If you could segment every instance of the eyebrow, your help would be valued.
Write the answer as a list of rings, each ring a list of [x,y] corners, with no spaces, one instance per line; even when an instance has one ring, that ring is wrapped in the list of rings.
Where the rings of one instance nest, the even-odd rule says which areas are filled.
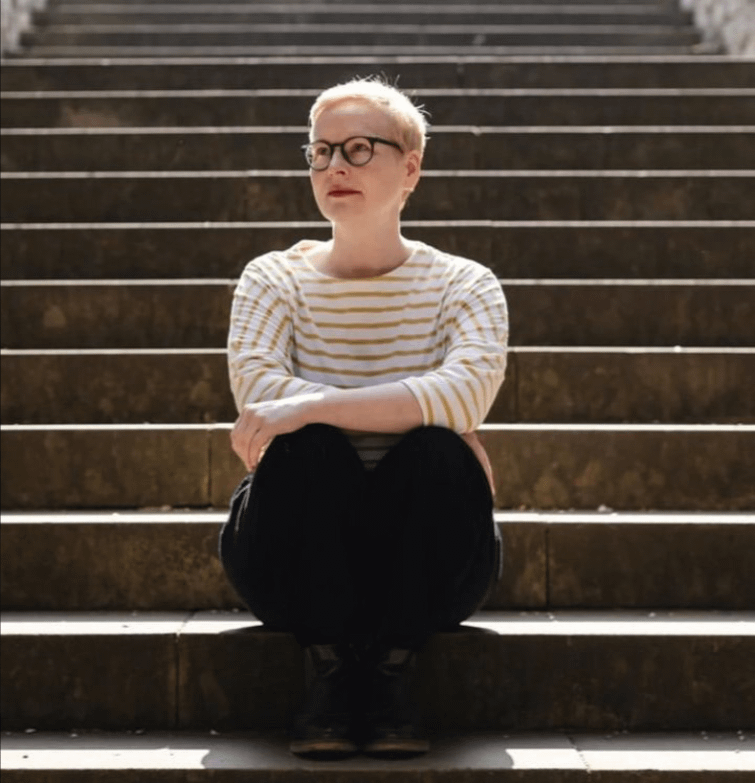
[[[378,138],[374,133],[354,133],[350,135],[343,138],[343,141],[353,138]],[[323,142],[328,143],[342,143],[340,142],[332,142],[327,139],[321,137],[319,138],[313,139],[309,142],[312,143]]]

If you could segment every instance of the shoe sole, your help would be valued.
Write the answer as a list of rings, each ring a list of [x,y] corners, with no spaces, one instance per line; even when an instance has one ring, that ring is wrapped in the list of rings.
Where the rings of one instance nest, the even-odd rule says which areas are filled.
[[[294,740],[290,742],[289,749],[295,755],[305,758],[312,759],[331,760],[343,758],[354,755],[358,752],[357,746],[349,740],[337,739],[332,740]]]
[[[368,744],[364,747],[362,752],[366,755],[377,758],[396,759],[409,758],[427,753],[430,747],[429,742],[423,740],[416,739],[412,740],[396,740],[374,741]]]

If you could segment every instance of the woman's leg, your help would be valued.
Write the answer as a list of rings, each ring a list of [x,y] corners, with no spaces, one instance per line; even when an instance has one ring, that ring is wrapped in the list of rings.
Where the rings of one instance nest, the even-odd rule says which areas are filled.
[[[498,548],[493,519],[493,501],[486,476],[473,452],[456,433],[442,427],[421,427],[410,432],[384,456],[371,476],[371,506],[374,514],[367,532],[369,538],[367,578],[372,615],[380,619],[379,635],[387,646],[417,649],[431,633],[454,627],[471,615],[484,599],[496,569]]]
[[[351,551],[355,525],[363,524],[358,511],[365,502],[365,472],[358,455],[346,437],[338,429],[317,423],[276,438],[267,450],[255,474],[244,479],[232,499],[230,516],[220,535],[220,554],[227,575],[237,592],[262,622],[274,629],[292,631],[302,645],[338,643],[346,638],[358,608],[358,598],[354,583],[354,570],[359,567]]]
[[[383,457],[370,478],[372,520],[365,530],[368,540],[364,546],[365,577],[370,609],[366,616],[373,618],[373,638],[363,651],[362,743],[365,754],[381,757],[409,757],[427,752],[429,745],[417,728],[409,685],[414,653],[433,632],[453,628],[475,611],[486,594],[495,570],[497,549],[492,512],[492,499],[486,475],[469,446],[457,435],[444,427],[421,427],[410,432]]]

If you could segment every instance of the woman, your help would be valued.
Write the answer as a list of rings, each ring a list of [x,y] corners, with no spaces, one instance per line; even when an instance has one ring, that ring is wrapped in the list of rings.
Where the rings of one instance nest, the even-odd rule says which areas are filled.
[[[508,328],[505,300],[495,276],[483,266],[402,237],[400,213],[419,180],[427,126],[422,112],[396,88],[373,79],[358,79],[322,92],[310,111],[310,143],[304,146],[315,200],[334,231],[330,242],[303,241],[284,252],[272,252],[248,263],[234,295],[228,344],[231,385],[240,412],[231,435],[232,445],[249,472],[232,498],[230,517],[221,534],[221,558],[233,586],[261,621],[270,628],[295,633],[313,677],[307,700],[293,726],[291,751],[309,758],[335,758],[361,751],[378,757],[405,757],[425,752],[429,745],[416,728],[406,685],[414,653],[432,633],[456,627],[482,603],[498,563],[489,463],[474,433],[486,415],[504,377]]]

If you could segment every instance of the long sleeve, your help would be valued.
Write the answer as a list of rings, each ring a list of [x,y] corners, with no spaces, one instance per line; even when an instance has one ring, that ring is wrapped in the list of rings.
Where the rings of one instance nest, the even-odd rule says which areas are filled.
[[[251,263],[246,267],[233,296],[228,339],[228,363],[231,389],[239,412],[247,403],[279,399],[299,394],[323,391],[332,388],[324,384],[307,381],[295,375],[291,357],[291,351],[294,339],[289,305],[280,290],[276,290]]]
[[[506,366],[508,335],[508,316],[505,298],[498,281],[489,269],[479,274],[479,267],[463,277],[450,293],[444,307],[443,320],[443,332],[446,348],[441,366],[424,374],[404,379],[403,383],[412,391],[421,407],[425,424],[444,426],[461,433],[472,432],[483,422],[493,402],[504,377]]]

